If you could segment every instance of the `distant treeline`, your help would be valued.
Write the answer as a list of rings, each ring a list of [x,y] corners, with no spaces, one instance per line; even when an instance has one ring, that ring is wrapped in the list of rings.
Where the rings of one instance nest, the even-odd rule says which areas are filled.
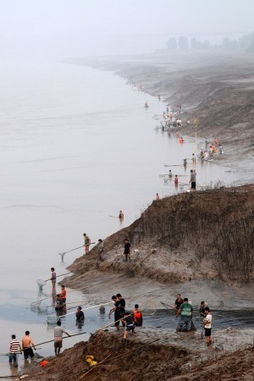
[[[233,51],[231,50],[240,51],[245,51],[254,52],[254,33],[250,34],[244,35],[237,39],[224,38],[221,44],[213,44],[208,40],[202,41],[195,38],[189,38],[185,36],[181,36],[177,38],[175,37],[170,37],[167,42],[167,46],[169,50],[222,50]]]

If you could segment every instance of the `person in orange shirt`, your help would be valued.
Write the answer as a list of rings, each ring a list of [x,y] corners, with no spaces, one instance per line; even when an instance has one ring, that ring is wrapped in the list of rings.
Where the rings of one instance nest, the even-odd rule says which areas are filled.
[[[139,305],[137,304],[135,304],[133,311],[133,317],[135,326],[142,326],[143,324],[143,318],[142,313],[139,309]]]
[[[36,350],[35,346],[30,336],[30,332],[29,331],[25,331],[25,335],[22,339],[22,348],[24,352],[24,357],[26,361],[29,357],[32,359],[33,359],[34,355],[33,349]]]
[[[63,303],[67,302],[66,301],[67,293],[64,285],[61,286],[60,298],[61,298]]]

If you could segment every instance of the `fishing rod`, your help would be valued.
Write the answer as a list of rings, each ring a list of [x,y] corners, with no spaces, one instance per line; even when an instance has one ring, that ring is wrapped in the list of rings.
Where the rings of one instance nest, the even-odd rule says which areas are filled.
[[[174,167],[183,166],[183,164],[176,164],[178,165],[174,164],[175,165],[164,164],[164,167]]]
[[[26,378],[30,376],[28,375],[20,375],[22,376],[17,375],[13,376],[15,375],[9,375],[7,376],[0,376],[0,379],[13,379],[15,378],[17,380],[21,380]]]
[[[169,173],[165,174],[159,174],[159,177],[168,177],[166,176],[170,177]],[[189,177],[189,175],[181,174],[179,175],[177,176],[179,177]],[[173,172],[171,175],[171,178],[173,178]]]
[[[75,334],[72,334],[68,336],[63,336],[62,339],[65,339],[81,335],[88,333],[84,331],[83,332]],[[53,339],[43,342],[35,344],[34,345],[35,347],[38,346],[44,345],[49,343],[54,342],[54,339]]]
[[[168,309],[174,309],[174,311],[176,307],[170,304],[160,301],[161,304]]]
[[[64,260],[64,256],[68,253],[72,252],[81,248],[85,246],[83,245],[78,247],[77,247],[66,251],[61,253],[59,253],[57,254],[61,256],[62,263]]]
[[[48,281],[52,280],[52,278],[48,278],[50,279],[42,280],[44,279],[39,279],[36,281],[40,289],[42,289],[43,285],[44,287]],[[65,272],[67,273],[60,274],[56,276],[56,278],[66,275],[70,274],[72,272]]]
[[[77,250],[87,245],[84,244],[83,245],[72,249],[66,251],[61,253],[59,253],[57,254],[61,256],[62,263],[63,261],[64,263],[64,256],[69,253]],[[91,242],[89,245],[95,244],[95,242]]]

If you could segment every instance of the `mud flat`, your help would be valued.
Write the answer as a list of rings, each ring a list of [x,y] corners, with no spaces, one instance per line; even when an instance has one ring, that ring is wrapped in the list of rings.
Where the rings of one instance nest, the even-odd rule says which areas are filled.
[[[123,344],[122,333],[99,331],[91,337],[88,342],[80,342],[70,349],[65,350],[59,357],[48,359],[49,363],[45,368],[40,368],[38,364],[28,370],[29,375],[27,379],[37,381],[70,380],[74,381],[78,380],[105,381],[116,379],[122,381],[182,380],[205,380],[209,378],[219,380],[252,380],[254,375],[254,369],[252,360],[254,351],[253,346],[243,342],[241,348],[236,349],[237,332],[220,332],[219,337],[225,341],[226,336],[228,340],[226,346],[219,344],[208,349],[203,344],[198,333],[192,334],[176,334],[168,331],[139,328],[136,334],[132,335]],[[90,367],[86,362],[86,355],[93,355],[97,365]],[[189,341],[193,346],[187,350]]]

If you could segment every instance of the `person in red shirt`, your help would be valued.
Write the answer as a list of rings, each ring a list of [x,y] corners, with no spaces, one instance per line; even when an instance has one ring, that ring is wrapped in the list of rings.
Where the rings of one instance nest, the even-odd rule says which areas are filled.
[[[67,293],[64,285],[61,286],[60,298],[61,298],[63,303],[67,302],[66,301]]]
[[[142,313],[139,308],[139,305],[137,304],[135,304],[133,311],[133,318],[135,326],[142,326],[143,324],[143,318]]]

